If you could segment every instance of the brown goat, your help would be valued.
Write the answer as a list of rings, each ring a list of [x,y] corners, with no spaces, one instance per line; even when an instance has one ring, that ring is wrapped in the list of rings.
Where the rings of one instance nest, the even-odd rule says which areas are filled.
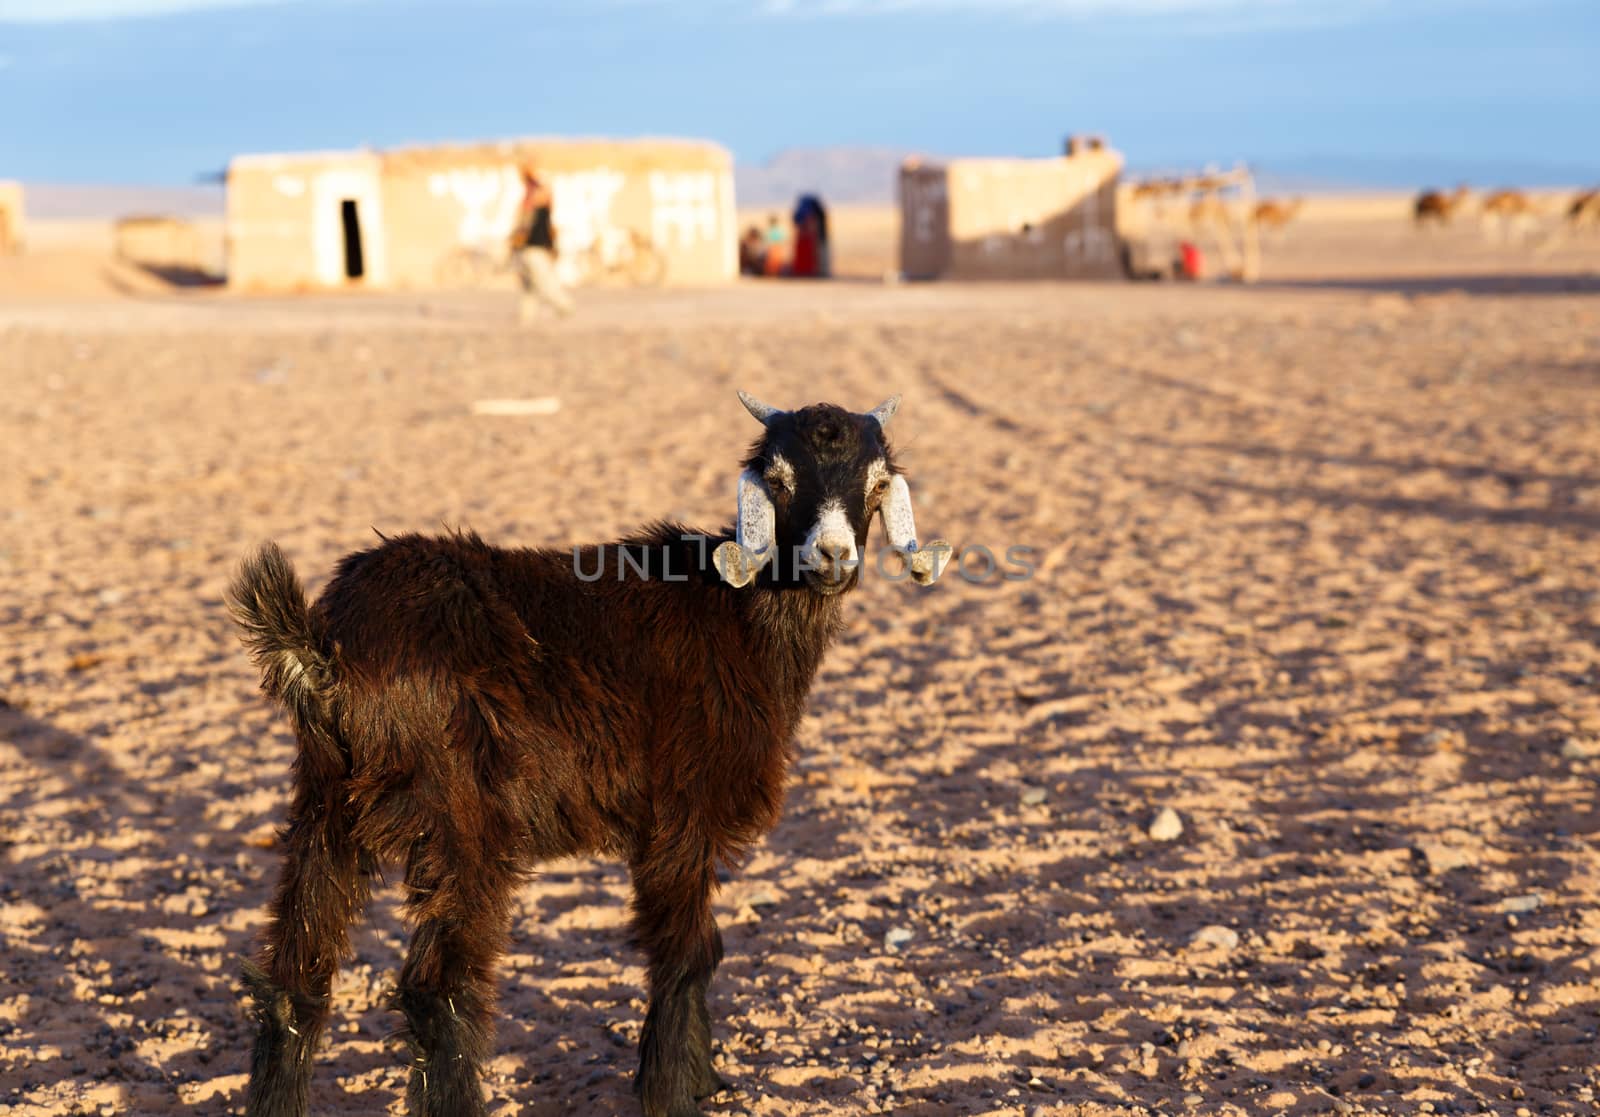
[[[298,744],[282,871],[262,949],[244,970],[257,1021],[246,1108],[255,1117],[300,1117],[307,1109],[311,1055],[326,1023],[331,982],[380,865],[403,863],[406,913],[414,929],[394,998],[412,1054],[407,1109],[420,1117],[471,1117],[486,1111],[479,1072],[492,1047],[495,967],[508,935],[514,891],[532,866],[552,858],[597,853],[626,861],[634,881],[633,931],[648,960],[649,999],[635,1088],[647,1117],[687,1117],[725,1084],[713,1068],[707,990],[723,948],[710,906],[719,867],[736,864],[780,816],[790,744],[823,653],[843,624],[842,594],[855,585],[874,512],[920,584],[937,579],[949,545],[916,546],[908,491],[883,433],[899,397],[863,416],[826,403],[786,413],[740,395],[765,429],[743,464],[736,529],[708,534],[659,523],[615,544],[567,551],[494,548],[473,535],[397,537],[345,558],[314,605],[274,545],[247,561],[230,591],[230,606],[263,673],[263,689],[289,709]]]

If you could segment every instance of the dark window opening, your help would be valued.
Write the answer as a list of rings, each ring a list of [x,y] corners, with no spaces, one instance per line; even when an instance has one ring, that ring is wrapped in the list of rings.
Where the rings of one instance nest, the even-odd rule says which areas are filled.
[[[364,274],[364,263],[360,224],[357,203],[355,199],[343,199],[341,203],[341,217],[344,239],[344,266],[345,276],[349,279],[361,279]]]

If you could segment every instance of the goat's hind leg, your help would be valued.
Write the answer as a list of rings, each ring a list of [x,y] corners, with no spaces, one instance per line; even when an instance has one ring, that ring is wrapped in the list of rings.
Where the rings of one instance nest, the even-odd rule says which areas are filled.
[[[393,1003],[405,1016],[404,1034],[413,1056],[406,1106],[413,1117],[476,1117],[486,1112],[480,1079],[482,1066],[492,1050],[495,964],[504,948],[516,875],[509,868],[484,865],[479,849],[431,840],[414,851],[407,870],[408,906],[415,928]]]
[[[306,1114],[312,1055],[327,1020],[332,979],[340,961],[348,953],[349,929],[368,899],[371,865],[343,828],[336,792],[322,797],[303,787],[296,797],[285,834],[287,848],[263,946],[255,960],[243,963],[243,981],[257,1021],[245,1110],[250,1117],[301,1117]]]
[[[728,1086],[712,1067],[710,1020],[706,997],[712,976],[722,957],[722,940],[711,913],[710,900],[715,875],[708,855],[692,857],[684,864],[682,847],[666,843],[634,863],[635,933],[649,960],[649,1006],[641,1040],[639,1075],[635,1083],[646,1117],[690,1117],[700,1112],[696,1100],[716,1094]]]

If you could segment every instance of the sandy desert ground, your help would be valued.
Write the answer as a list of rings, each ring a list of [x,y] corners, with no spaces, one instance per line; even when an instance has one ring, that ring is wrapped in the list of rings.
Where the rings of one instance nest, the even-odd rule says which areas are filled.
[[[220,604],[232,567],[254,542],[277,538],[314,585],[373,533],[464,524],[507,544],[602,539],[654,516],[726,522],[736,460],[754,431],[734,388],[786,405],[829,398],[861,409],[904,392],[895,431],[924,529],[970,548],[969,573],[926,590],[869,580],[814,692],[784,820],[718,899],[729,954],[712,991],[720,1064],[741,1090],[706,1107],[719,1114],[1593,1113],[1600,1042],[1600,256],[1593,242],[1534,257],[1462,232],[1421,241],[1402,225],[1329,221],[1290,228],[1259,287],[744,285],[722,292],[593,293],[576,320],[517,330],[504,295],[235,299],[223,294],[12,298],[0,308],[0,1114],[228,1114],[240,1106],[249,1033],[235,987],[273,877],[291,737],[265,702]],[[625,940],[626,876],[612,864],[549,865],[524,892],[502,982],[504,1016],[489,1086],[499,1114],[629,1114],[644,970]],[[399,1112],[405,1077],[383,1001],[405,941],[393,886],[380,893],[342,978],[312,1097],[318,1113]],[[977,548],[1032,547],[1031,577],[985,580]],[[558,415],[475,416],[475,399],[558,396]]]

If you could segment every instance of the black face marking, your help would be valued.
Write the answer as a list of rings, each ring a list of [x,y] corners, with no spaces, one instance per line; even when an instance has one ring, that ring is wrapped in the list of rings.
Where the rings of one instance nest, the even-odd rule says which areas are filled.
[[[826,506],[835,503],[843,510],[860,555],[865,555],[871,514],[876,511],[878,498],[870,483],[897,472],[888,442],[877,420],[830,404],[817,404],[772,418],[744,464],[767,480],[771,488],[775,479],[784,483],[785,496],[774,488],[775,536],[780,556],[792,556],[802,547]],[[780,582],[797,580],[792,561],[776,572]],[[853,573],[841,588],[852,587],[859,573]]]
[[[787,459],[780,454],[772,454],[768,462],[763,477],[773,501],[786,501],[792,496],[795,486],[795,470]]]

